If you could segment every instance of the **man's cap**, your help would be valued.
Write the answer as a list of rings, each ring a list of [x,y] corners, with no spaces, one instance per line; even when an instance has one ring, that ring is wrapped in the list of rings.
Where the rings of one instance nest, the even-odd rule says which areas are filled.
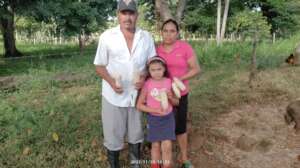
[[[127,10],[135,12],[137,12],[137,6],[135,0],[119,0],[118,3],[118,8],[117,6],[118,11],[122,11]]]

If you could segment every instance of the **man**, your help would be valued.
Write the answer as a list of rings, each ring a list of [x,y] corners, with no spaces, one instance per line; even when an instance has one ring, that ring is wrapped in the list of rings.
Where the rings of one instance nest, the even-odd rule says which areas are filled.
[[[136,79],[135,74],[141,74],[145,69],[146,61],[151,57],[156,55],[156,53],[153,39],[149,33],[136,27],[136,22],[138,16],[136,2],[133,0],[119,0],[118,5],[117,14],[119,25],[111,29],[105,31],[100,37],[97,51],[94,62],[97,74],[102,78],[102,119],[104,139],[104,145],[107,149],[108,160],[112,168],[119,168],[119,152],[123,147],[125,135],[127,134],[129,145],[129,154],[131,161],[131,168],[139,168],[138,160],[140,159],[140,145],[143,140],[143,136],[141,116],[142,113],[135,108],[135,102],[138,90],[142,87],[145,79],[145,75],[141,75]]]

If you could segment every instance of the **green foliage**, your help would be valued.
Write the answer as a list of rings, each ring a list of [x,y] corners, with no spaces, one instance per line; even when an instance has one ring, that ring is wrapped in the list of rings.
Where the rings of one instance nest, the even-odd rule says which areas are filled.
[[[13,12],[14,13],[21,15],[28,15],[32,12],[31,7],[35,5],[37,1],[38,0],[1,0],[0,3],[0,18],[5,18],[9,18]],[[0,23],[1,23],[1,19],[0,19]]]
[[[49,23],[55,23],[59,29],[63,30],[64,34],[68,36],[73,35],[84,34],[88,35],[98,30],[105,25],[106,21],[109,16],[113,11],[114,7],[115,7],[111,1],[105,0],[101,1],[89,0],[56,0],[52,1],[40,1],[36,8],[37,12],[33,15],[37,20],[41,20],[45,21]]]
[[[156,28],[155,21],[151,18],[150,14],[151,15],[150,11],[152,7],[151,4],[147,3],[142,3],[144,4],[139,5],[138,12],[139,10],[138,23],[137,21],[138,26],[145,30],[146,30],[153,33],[154,34],[156,30]]]
[[[267,17],[267,19],[268,23],[272,25],[272,27],[271,31],[279,34],[279,35],[284,37],[290,35],[297,30],[297,27],[299,27],[299,22],[296,18],[300,16],[300,12],[299,8],[300,4],[300,1],[296,0],[243,0],[247,5],[250,9],[260,9],[265,17]]]
[[[299,23],[297,26],[297,21],[292,17],[296,16],[300,17],[300,13],[299,6],[300,8],[300,3],[299,1],[289,0],[268,0],[268,4],[263,4],[262,8],[265,12],[264,11],[265,16],[267,16],[271,25],[272,25],[272,32],[274,32],[278,33],[283,36],[286,36],[286,33],[293,33],[297,28],[295,27],[299,27]]]
[[[278,35],[282,37],[286,37],[293,34],[295,31],[299,30],[300,24],[300,1],[296,0],[231,0],[229,9],[228,18],[228,25],[232,24],[231,21],[237,19],[236,16],[242,13],[251,13],[248,11],[255,11],[259,10],[266,19],[267,23],[271,26],[271,33],[275,32]],[[216,27],[217,1],[195,0],[188,1],[186,11],[184,17],[184,25],[186,29],[191,32],[199,32],[202,34],[215,34]],[[231,30],[226,32],[231,32]]]
[[[241,34],[246,37],[253,37],[256,32],[258,36],[258,37],[262,38],[264,37],[268,37],[269,34],[270,36],[270,25],[268,25],[267,20],[267,18],[263,16],[261,12],[258,12],[246,10],[236,14],[234,16],[231,20],[230,24],[229,28],[230,26],[231,31],[236,32],[236,34]]]
[[[187,31],[200,33],[206,35],[211,34],[215,32],[215,26],[216,22],[215,20],[216,14],[216,10],[215,3],[214,3],[207,1],[203,1],[199,2],[195,0],[192,0],[187,2],[186,12],[185,13],[183,21],[183,25]]]
[[[213,12],[212,8],[213,7],[208,5],[202,7],[188,6],[186,14],[185,14],[183,22],[184,22],[184,26],[186,30],[192,32],[197,32],[206,35],[210,34],[215,31],[214,28],[216,23],[214,17],[215,19],[215,12]]]

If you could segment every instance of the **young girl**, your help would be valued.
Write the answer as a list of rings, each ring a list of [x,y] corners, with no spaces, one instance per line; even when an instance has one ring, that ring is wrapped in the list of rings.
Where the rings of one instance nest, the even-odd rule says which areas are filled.
[[[147,70],[149,76],[143,87],[138,99],[137,105],[137,109],[144,112],[148,113],[147,118],[148,127],[147,130],[147,140],[151,142],[151,168],[159,168],[161,163],[163,164],[163,168],[171,168],[172,152],[172,140],[176,140],[175,131],[175,122],[173,113],[173,109],[172,105],[177,105],[179,101],[173,95],[171,91],[171,79],[168,78],[168,72],[166,67],[166,63],[160,56],[156,56],[149,59],[147,63]]]

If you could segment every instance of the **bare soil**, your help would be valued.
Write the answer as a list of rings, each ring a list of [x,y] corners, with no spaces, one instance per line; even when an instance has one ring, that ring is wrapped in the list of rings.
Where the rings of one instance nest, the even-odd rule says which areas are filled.
[[[234,108],[227,113],[222,114],[205,126],[197,128],[193,127],[189,138],[190,140],[190,156],[196,168],[300,168],[300,135],[295,134],[294,125],[287,125],[284,119],[285,109],[288,102],[275,102],[277,103],[263,105],[254,103]]]

